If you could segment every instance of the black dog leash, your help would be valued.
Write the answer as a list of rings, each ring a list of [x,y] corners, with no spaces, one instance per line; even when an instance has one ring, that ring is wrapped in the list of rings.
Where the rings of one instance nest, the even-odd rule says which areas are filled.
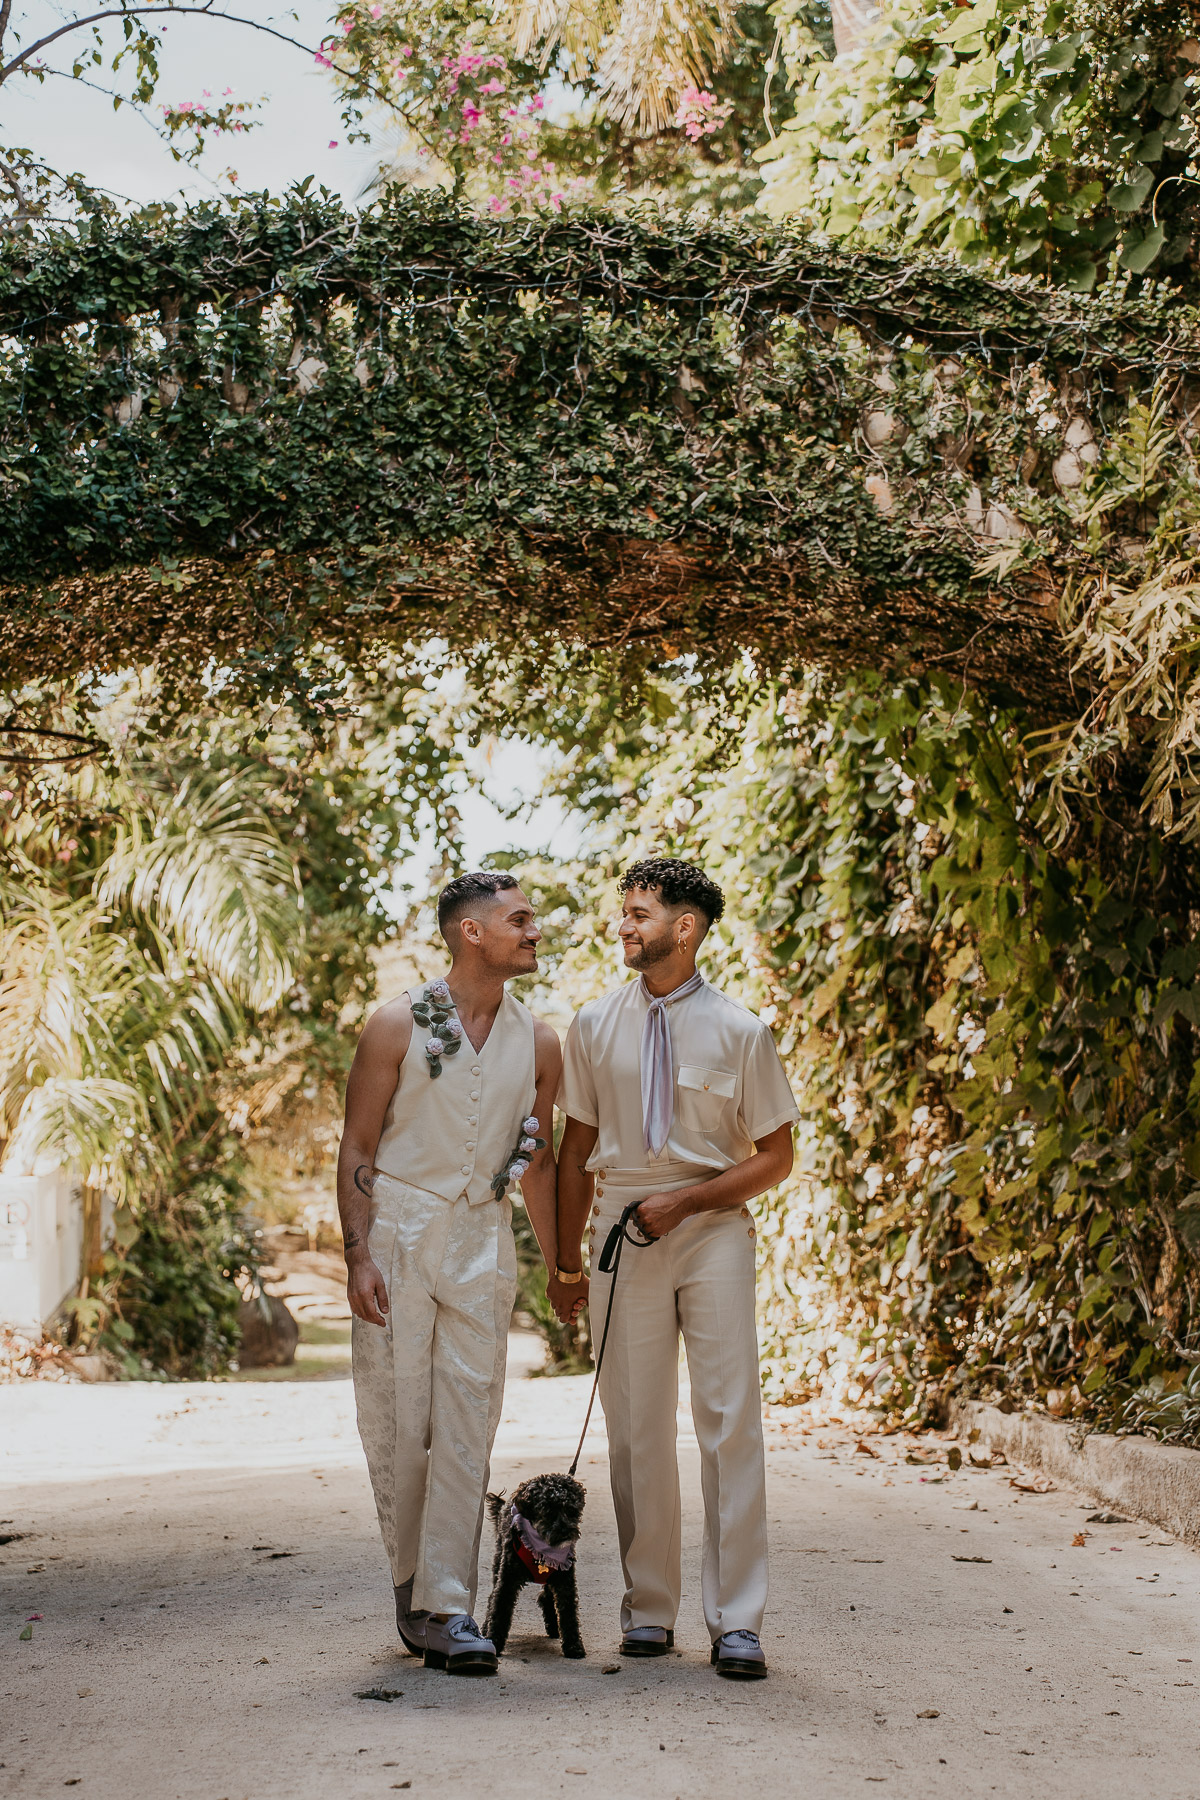
[[[568,1473],[574,1478],[578,1466],[595,1401],[610,1325],[622,1252],[626,1242],[635,1247],[646,1247],[657,1240],[646,1236],[634,1216],[641,1201],[635,1201],[625,1208],[609,1232],[600,1256],[598,1266],[600,1272],[612,1276],[599,1352],[597,1356],[594,1379],[579,1443]],[[639,1235],[630,1235],[630,1224]]]

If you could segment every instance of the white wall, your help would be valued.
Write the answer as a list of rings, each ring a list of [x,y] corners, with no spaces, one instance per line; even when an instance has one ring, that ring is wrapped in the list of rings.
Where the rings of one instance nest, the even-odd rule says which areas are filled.
[[[35,1329],[53,1316],[60,1303],[78,1284],[83,1232],[82,1203],[79,1179],[60,1170],[44,1175],[23,1176],[0,1174],[0,1322]]]

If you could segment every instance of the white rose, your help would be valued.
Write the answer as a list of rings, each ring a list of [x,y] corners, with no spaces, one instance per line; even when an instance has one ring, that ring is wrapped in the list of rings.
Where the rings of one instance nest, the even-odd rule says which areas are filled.
[[[444,1031],[445,1037],[452,1040],[459,1040],[462,1035],[462,1028],[456,1019],[450,1019],[445,1022]]]
[[[450,993],[447,982],[442,978],[428,985],[427,993],[430,998],[441,1001],[450,999]]]
[[[522,1159],[518,1159],[510,1164],[508,1173],[510,1180],[520,1180],[528,1170],[529,1165],[528,1162]]]
[[[538,1130],[539,1124],[538,1118],[534,1116],[529,1116],[523,1122],[522,1130],[526,1134],[533,1134]]]
[[[536,1141],[532,1137],[524,1136],[519,1142],[518,1148],[522,1154],[531,1156],[536,1151],[537,1147]]]
[[[444,1050],[444,1045],[443,1041],[440,1037],[432,1036],[427,1040],[426,1049],[426,1054],[435,1057],[441,1056]]]

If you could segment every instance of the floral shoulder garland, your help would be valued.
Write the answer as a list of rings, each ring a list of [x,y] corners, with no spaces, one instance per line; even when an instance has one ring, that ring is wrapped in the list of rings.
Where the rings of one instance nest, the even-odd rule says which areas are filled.
[[[545,1147],[546,1139],[536,1135],[539,1127],[538,1117],[530,1115],[523,1120],[514,1149],[507,1156],[501,1168],[491,1179],[491,1189],[498,1199],[503,1197],[510,1183],[515,1180],[520,1180],[528,1170],[530,1160],[537,1150]]]
[[[427,983],[420,998],[412,1002],[413,1018],[417,1023],[430,1029],[431,1034],[424,1045],[431,1080],[442,1074],[442,1056],[456,1054],[462,1046],[463,1029],[456,1015],[454,1005],[447,982],[443,978]]]

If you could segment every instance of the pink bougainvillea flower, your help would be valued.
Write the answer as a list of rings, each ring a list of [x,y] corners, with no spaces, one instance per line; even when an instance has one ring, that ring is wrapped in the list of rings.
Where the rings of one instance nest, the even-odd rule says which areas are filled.
[[[330,140],[328,144],[328,148],[332,150],[338,147],[338,140]]]
[[[314,60],[317,64],[325,68],[332,68],[332,61],[320,51],[315,54]]]
[[[376,19],[381,18],[383,9],[380,4],[375,4],[370,7],[370,14],[372,18]]]
[[[529,102],[530,108],[535,111],[539,111],[544,109],[544,99],[539,95],[534,95]]]
[[[497,78],[493,77],[481,85],[479,90],[482,95],[500,95],[506,92],[506,85]]]

